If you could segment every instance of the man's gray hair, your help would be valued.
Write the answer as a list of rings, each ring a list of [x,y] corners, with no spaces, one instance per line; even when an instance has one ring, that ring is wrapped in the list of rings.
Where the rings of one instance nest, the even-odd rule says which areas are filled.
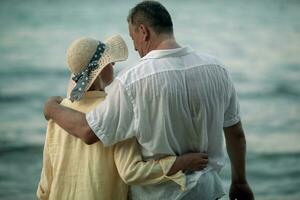
[[[147,26],[152,28],[157,34],[164,33],[173,34],[173,25],[171,17],[169,13],[165,7],[160,3],[156,1],[144,1],[140,3],[139,3],[134,7],[131,9],[127,18],[128,23],[130,23],[133,25],[137,26],[141,24],[143,24]]]

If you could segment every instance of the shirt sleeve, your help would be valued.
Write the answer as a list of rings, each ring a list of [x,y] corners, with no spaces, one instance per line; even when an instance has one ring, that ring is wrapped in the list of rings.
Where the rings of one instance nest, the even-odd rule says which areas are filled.
[[[185,186],[186,182],[185,175],[180,171],[175,174],[171,176],[166,175],[176,160],[176,156],[170,156],[163,158],[159,160],[155,160],[143,161],[139,147],[137,142],[135,138],[132,138],[120,143],[115,146],[114,157],[115,163],[120,176],[126,184],[131,185],[143,185],[156,184],[167,181],[171,180],[178,184],[182,190],[185,190]]]
[[[106,147],[134,136],[134,116],[133,105],[127,90],[123,86],[118,80],[114,80],[106,89],[107,96],[104,101],[99,104],[95,109],[86,114],[86,118],[88,123],[90,127],[93,131],[103,143]]]
[[[229,85],[228,83],[229,99],[227,106],[228,105],[226,109],[225,108],[224,121],[223,127],[228,127],[232,126],[236,124],[241,120],[240,113],[240,108],[237,94],[232,80],[230,76],[229,74],[228,77]]]
[[[49,120],[47,128],[46,138],[45,140],[43,156],[43,164],[40,181],[38,185],[37,191],[36,194],[38,199],[43,200],[49,199],[50,190],[53,178],[52,171],[52,166],[49,153],[48,150],[48,139],[47,139],[52,130],[52,127],[54,124],[52,120]]]

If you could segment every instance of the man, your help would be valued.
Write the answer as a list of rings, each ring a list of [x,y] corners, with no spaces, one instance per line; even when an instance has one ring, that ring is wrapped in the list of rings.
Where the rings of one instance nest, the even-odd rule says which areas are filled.
[[[131,198],[136,199],[216,199],[224,196],[224,189],[218,173],[225,164],[225,156],[223,140],[223,129],[225,134],[227,149],[231,162],[232,182],[229,195],[231,199],[254,199],[252,192],[247,182],[245,168],[245,160],[246,142],[239,115],[239,106],[235,90],[231,79],[225,68],[214,58],[200,54],[187,47],[182,47],[176,42],[173,32],[173,26],[171,18],[168,12],[160,3],[153,1],[145,1],[136,5],[130,12],[128,18],[129,32],[135,47],[142,59],[137,65],[121,73],[110,86],[106,88],[107,98],[103,103],[86,115],[63,107],[58,104],[59,100],[51,97],[46,104],[44,111],[46,118],[51,118],[68,132],[80,138],[90,145],[100,139],[106,145],[111,145],[131,137],[136,137],[140,145],[144,159],[154,159],[169,155],[180,155],[188,151],[208,152],[209,164],[204,170],[195,172],[187,172],[187,190],[181,193],[173,182],[168,182],[152,186],[135,186],[131,188]]]

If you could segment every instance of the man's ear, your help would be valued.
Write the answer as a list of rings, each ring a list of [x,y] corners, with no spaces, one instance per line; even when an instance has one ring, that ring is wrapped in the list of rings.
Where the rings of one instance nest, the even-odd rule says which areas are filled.
[[[148,41],[150,37],[150,31],[148,27],[143,24],[140,24],[139,26],[139,30],[143,35],[143,41]]]

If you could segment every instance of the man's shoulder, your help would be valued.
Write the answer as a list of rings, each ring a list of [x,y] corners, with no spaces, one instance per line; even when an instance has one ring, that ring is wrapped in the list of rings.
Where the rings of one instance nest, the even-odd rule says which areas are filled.
[[[147,69],[146,65],[148,65],[149,61],[147,60],[143,60],[136,64],[131,67],[129,67],[121,71],[115,78],[116,80],[120,81],[123,85],[127,85],[133,82],[134,82],[140,78],[146,72],[143,70]]]
[[[228,74],[228,70],[226,65],[224,65],[222,61],[216,57],[210,54],[204,53],[195,53],[195,57],[197,57],[197,61],[195,61],[199,64],[196,64],[197,66],[202,67],[209,67],[206,69],[210,69],[208,68],[212,67],[216,70],[213,71],[223,74]]]
[[[194,54],[198,59],[199,65],[214,65],[219,66],[224,68],[224,66],[222,62],[215,56],[210,54],[199,52],[195,52],[195,54]]]
[[[167,71],[171,69],[180,69],[175,66],[171,65],[174,64],[167,58],[162,58],[158,59],[147,59],[141,60],[135,65],[131,67],[125,69],[120,72],[115,78],[123,85],[129,85],[139,80],[159,72],[163,71]],[[197,66],[201,67],[202,66],[214,66],[221,69],[222,71],[226,71],[226,69],[222,62],[214,56],[209,54],[196,52],[197,51],[190,51],[184,59],[185,67],[188,68]]]

